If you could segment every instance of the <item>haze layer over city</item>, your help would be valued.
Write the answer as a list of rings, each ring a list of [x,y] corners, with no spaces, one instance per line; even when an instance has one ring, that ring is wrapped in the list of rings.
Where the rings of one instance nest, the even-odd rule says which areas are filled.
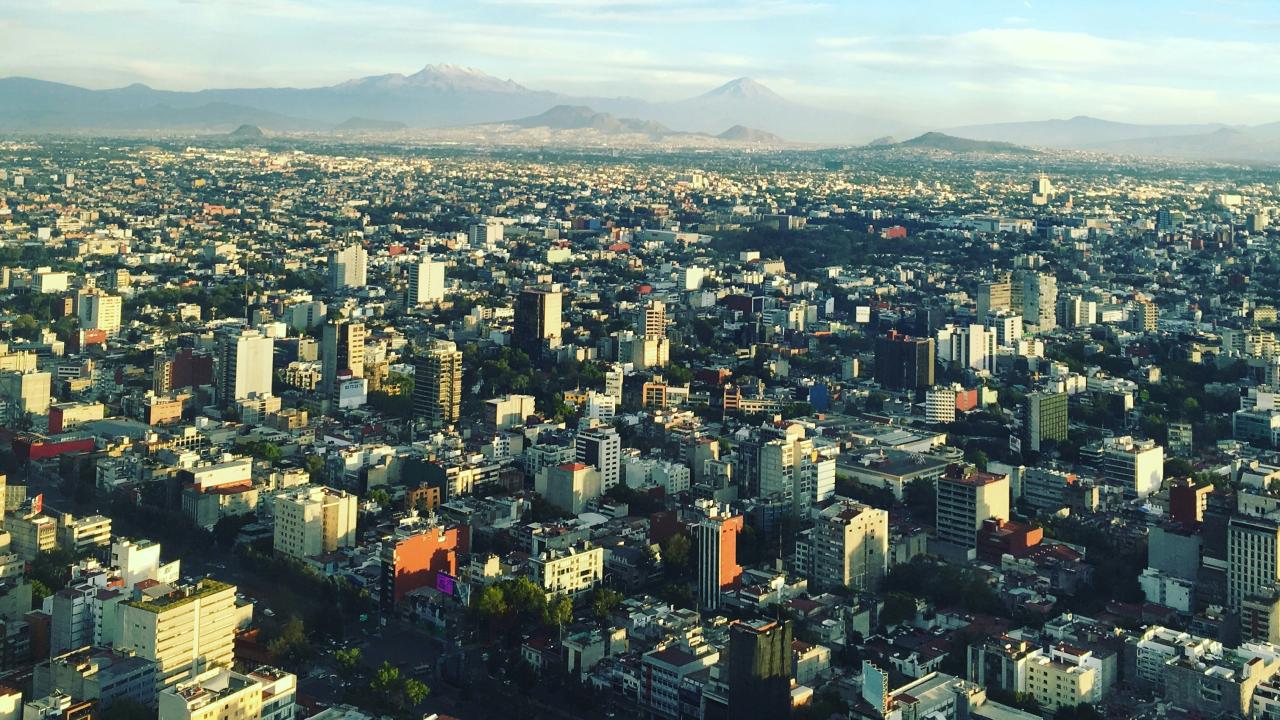
[[[207,0],[43,0],[0,6],[0,675],[0,720],[598,720],[1000,720],[1280,718],[1280,93],[1280,6],[1260,1],[859,3],[824,0]]]

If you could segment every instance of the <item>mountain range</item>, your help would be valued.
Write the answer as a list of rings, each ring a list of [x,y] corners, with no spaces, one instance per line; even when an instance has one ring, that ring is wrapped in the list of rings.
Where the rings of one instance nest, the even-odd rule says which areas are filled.
[[[514,81],[500,79],[474,69],[450,65],[430,65],[415,73],[370,76],[323,87],[214,89],[189,92],[164,91],[137,84],[115,89],[95,90],[21,77],[0,78],[0,131],[51,132],[109,131],[225,132],[247,123],[275,132],[374,131],[400,128],[425,129],[501,123],[538,115],[558,106],[585,106],[616,117],[658,124],[679,132],[715,134],[738,124],[793,141],[813,143],[857,143],[891,132],[901,132],[902,124],[792,102],[749,78],[740,78],[698,96],[670,102],[652,102],[633,98],[581,97],[530,89]]]
[[[0,78],[0,132],[226,133],[247,124],[271,133],[292,132],[354,134],[446,131],[452,137],[466,137],[468,128],[502,125],[572,138],[574,131],[591,136],[624,135],[633,138],[694,138],[766,145],[801,143],[824,145],[885,144],[890,137],[917,137],[930,127],[794,102],[749,78],[739,78],[692,98],[658,102],[626,97],[584,97],[535,89],[473,69],[454,65],[428,65],[416,73],[373,75],[326,86],[214,89],[186,92],[160,90],[139,84],[102,91],[22,77]],[[1079,115],[1069,119],[989,124],[937,129],[954,149],[959,139],[1041,148],[1194,159],[1280,162],[1280,123],[1252,126],[1213,124],[1128,124]],[[1002,150],[971,147],[963,152]],[[558,127],[576,122],[584,124],[577,128]]]

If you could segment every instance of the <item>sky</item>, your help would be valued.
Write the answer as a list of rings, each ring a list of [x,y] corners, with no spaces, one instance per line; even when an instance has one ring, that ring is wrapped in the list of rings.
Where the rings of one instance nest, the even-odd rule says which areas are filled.
[[[467,65],[532,88],[572,94],[677,99],[698,94],[736,77],[749,76],[793,100],[930,126],[1087,115],[1120,121],[1153,123],[1210,122],[1250,124],[1280,122],[1280,1],[1264,0],[679,0],[13,0],[0,3],[0,76],[19,75],[102,89],[140,82],[161,89],[190,90],[213,87],[320,86],[377,73],[411,73],[432,62]]]

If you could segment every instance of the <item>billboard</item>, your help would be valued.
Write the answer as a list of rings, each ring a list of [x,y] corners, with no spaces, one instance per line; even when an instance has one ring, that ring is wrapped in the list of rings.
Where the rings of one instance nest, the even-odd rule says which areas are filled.
[[[456,581],[454,577],[446,573],[438,572],[436,575],[436,581],[435,586],[438,591],[447,596],[454,596],[456,588]]]

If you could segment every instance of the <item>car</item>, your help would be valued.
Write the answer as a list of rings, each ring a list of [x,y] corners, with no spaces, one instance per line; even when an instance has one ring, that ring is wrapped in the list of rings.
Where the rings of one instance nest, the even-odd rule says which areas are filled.
[[[270,618],[275,616],[275,612],[269,608],[264,608],[263,611],[264,616]]]

